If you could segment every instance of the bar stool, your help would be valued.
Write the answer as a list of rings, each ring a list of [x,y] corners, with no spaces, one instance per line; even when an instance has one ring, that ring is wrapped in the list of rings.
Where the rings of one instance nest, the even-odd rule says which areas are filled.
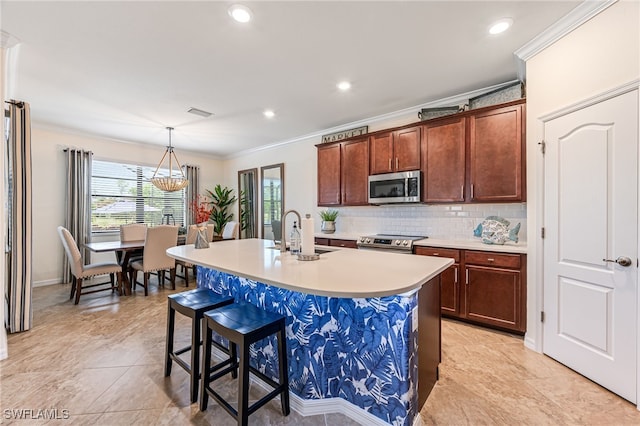
[[[202,375],[200,394],[200,411],[206,411],[209,395],[237,420],[238,425],[246,426],[248,422],[248,416],[281,393],[282,412],[286,416],[290,413],[288,379],[288,373],[285,328],[285,317],[279,314],[266,311],[248,303],[242,302],[228,305],[204,313],[204,333]],[[250,345],[277,332],[279,371],[279,384],[250,366],[250,356],[249,351]],[[234,375],[239,367],[239,378],[238,387],[238,410],[236,410],[215,391],[209,385],[214,381],[230,372]],[[211,364],[211,344],[213,331],[229,340],[230,344],[230,358],[216,365],[210,371],[205,368]],[[249,390],[249,372],[251,372],[275,389],[252,405],[248,406]],[[212,375],[210,373],[220,369],[226,367]],[[237,357],[239,351],[239,361]]]
[[[174,361],[190,375],[190,394],[192,404],[198,400],[198,380],[200,376],[200,370],[199,366],[201,338],[201,321],[206,311],[232,303],[234,299],[229,296],[222,296],[209,289],[203,288],[173,294],[168,296],[168,307],[165,364],[164,377],[171,375],[172,361]],[[174,335],[175,315],[176,311],[192,319],[192,332],[191,345],[178,350],[174,350]],[[179,355],[191,350],[191,361],[189,366]],[[228,351],[216,343],[223,351]]]

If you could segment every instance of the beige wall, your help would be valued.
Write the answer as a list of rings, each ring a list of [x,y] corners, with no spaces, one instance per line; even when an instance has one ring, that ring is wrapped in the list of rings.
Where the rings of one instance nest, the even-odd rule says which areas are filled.
[[[542,207],[540,201],[542,197],[541,154],[537,143],[543,139],[542,126],[539,117],[603,92],[633,81],[640,76],[640,3],[636,1],[620,1],[605,10],[529,60],[526,65],[527,81],[527,103],[528,213],[529,239],[528,308],[527,345],[541,350],[541,328],[538,320],[541,307],[540,300],[542,280],[541,271],[541,247],[539,235]]]
[[[156,166],[163,153],[163,147],[122,142],[94,137],[32,127],[33,209],[33,275],[34,285],[40,285],[60,282],[62,274],[63,249],[56,231],[57,226],[64,225],[65,205],[65,165],[63,149],[67,147],[78,148],[93,151],[95,159],[122,161],[132,161],[143,165]],[[181,163],[201,166],[200,192],[224,181],[222,160],[211,156],[183,151],[177,148],[176,154]]]

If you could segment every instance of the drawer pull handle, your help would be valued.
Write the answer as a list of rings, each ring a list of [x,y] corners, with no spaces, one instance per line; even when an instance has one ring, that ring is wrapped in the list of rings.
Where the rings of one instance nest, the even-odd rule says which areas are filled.
[[[454,283],[458,284],[458,269],[459,268],[455,267],[454,272]]]
[[[487,261],[492,262],[496,261],[495,260],[494,258],[487,258]]]
[[[440,253],[437,252],[433,253],[433,256],[439,256],[439,254]]]

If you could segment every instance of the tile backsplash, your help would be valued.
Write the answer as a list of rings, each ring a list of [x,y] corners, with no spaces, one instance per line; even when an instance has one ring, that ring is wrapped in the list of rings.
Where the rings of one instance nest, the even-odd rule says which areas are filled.
[[[432,238],[455,239],[472,239],[474,228],[488,216],[500,216],[510,221],[512,227],[521,222],[521,227],[518,235],[520,241],[527,241],[526,230],[526,203],[515,203],[511,204],[462,204],[440,205],[395,205],[352,207],[344,207],[338,208],[340,213],[336,222],[336,233],[345,233],[362,235],[380,233],[407,235],[424,235]]]

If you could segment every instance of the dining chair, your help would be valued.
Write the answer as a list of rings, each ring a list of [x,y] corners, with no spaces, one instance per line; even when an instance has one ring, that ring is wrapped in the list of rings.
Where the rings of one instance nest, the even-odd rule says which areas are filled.
[[[222,239],[237,239],[238,235],[239,222],[231,221],[227,222],[223,230],[222,237]]]
[[[129,224],[120,225],[120,239],[122,242],[139,241],[144,241],[145,239],[147,229],[147,225],[143,223],[133,223]],[[139,250],[134,250],[130,255],[129,262],[134,261],[141,260],[143,255],[143,249]],[[118,256],[118,262],[121,263],[122,259],[120,258],[122,254],[118,252],[116,255]]]
[[[215,224],[207,224],[207,234],[209,242],[211,242],[214,240],[215,232]]]
[[[194,277],[196,276],[196,267],[195,265],[182,260],[176,259],[176,270],[178,265],[182,267],[183,272],[184,276],[185,286],[188,287],[189,277],[189,268],[192,268]],[[195,243],[198,231],[198,225],[190,225],[187,231],[185,242],[186,245]]]
[[[114,292],[116,287],[120,293],[122,289],[122,270],[120,265],[114,262],[96,263],[84,265],[80,251],[75,240],[69,231],[61,225],[57,229],[66,253],[71,269],[73,277],[71,285],[70,300],[75,296],[75,304],[78,305],[81,295],[110,290]],[[85,285],[84,280],[95,276],[109,274],[110,278],[110,282],[96,283],[89,285]],[[103,286],[110,283],[110,286],[86,291],[88,289]],[[114,276],[117,277],[117,287],[114,285]]]
[[[175,289],[175,259],[166,254],[167,249],[177,245],[178,233],[178,227],[171,225],[160,225],[147,228],[142,260],[135,261],[130,263],[129,268],[130,281],[134,291],[137,285],[143,286],[145,295],[148,296],[149,278],[151,272],[158,272],[158,284],[164,285],[164,274],[166,270],[170,270],[170,280],[172,285],[172,289]],[[143,271],[143,284],[137,281],[137,271]]]

